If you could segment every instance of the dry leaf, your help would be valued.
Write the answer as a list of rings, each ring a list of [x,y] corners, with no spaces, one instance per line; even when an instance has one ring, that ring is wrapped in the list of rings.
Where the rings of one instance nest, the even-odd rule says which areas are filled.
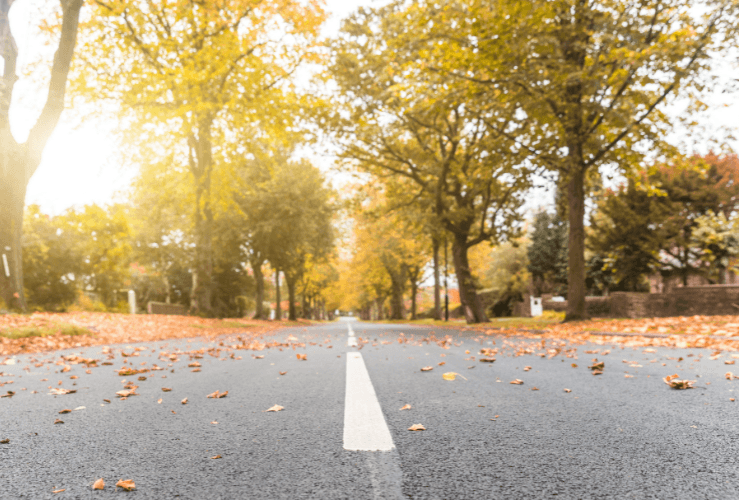
[[[187,404],[188,400],[188,398],[184,398],[181,402],[182,406],[183,405]]]
[[[281,406],[276,404],[275,405],[271,407],[267,410],[264,411],[266,412],[278,412],[283,410],[285,408]]]
[[[409,410],[413,407],[409,404],[404,405],[401,409],[400,407],[400,411],[405,410]]]
[[[66,489],[59,489],[57,490],[53,490],[52,493],[55,494],[60,493],[66,491]]]
[[[131,490],[135,489],[135,484],[133,480],[120,480],[116,483],[115,487],[120,487],[127,491],[131,491]]]
[[[117,391],[116,395],[121,398],[126,398],[130,396],[137,395],[138,395],[135,391],[135,387],[134,389]]]
[[[421,367],[421,371],[426,372],[424,371],[429,371],[433,370],[433,367],[431,366],[427,366],[422,368]]]
[[[201,366],[202,365],[198,362],[196,361],[191,363],[190,364],[189,362],[188,367],[192,368],[196,368]]]
[[[573,363],[570,365],[574,368],[576,368],[579,366],[575,363]]]
[[[199,368],[195,368],[190,371],[192,372],[201,372],[201,369]]]
[[[68,409],[64,409],[58,412],[60,414],[64,414],[71,413],[72,410]]]
[[[510,384],[521,385],[524,383],[523,381],[519,379],[516,379],[512,381],[511,380]]]
[[[496,361],[496,358],[488,357],[484,358],[480,358],[479,360],[480,362],[484,362],[491,363]]]
[[[253,359],[263,359],[264,357],[264,355],[258,355],[253,357],[255,358]]]
[[[732,372],[728,372],[725,374],[725,378],[728,380],[731,380],[737,378]]]
[[[220,459],[223,457],[220,455],[217,455],[209,458],[213,459]]]
[[[9,438],[4,439],[0,440],[0,444],[9,444]]]
[[[161,404],[163,400],[162,398],[159,398],[157,402],[157,404]]]
[[[723,362],[727,365],[733,365],[735,364],[735,360],[726,360]]]
[[[673,389],[688,389],[692,388],[696,382],[695,380],[677,380],[678,375],[675,374],[664,378],[663,377],[663,381]]]
[[[451,381],[455,380],[457,373],[453,372],[447,372],[442,375],[443,379],[446,380]]]
[[[227,396],[228,392],[229,391],[226,391],[222,393],[220,391],[216,390],[216,391],[208,395],[207,394],[207,398],[223,398]]]
[[[564,390],[565,393],[570,393],[571,391],[570,389],[566,388]]]
[[[601,370],[596,369],[592,371],[592,375],[599,375],[603,374],[603,371]]]
[[[108,399],[103,399],[103,401],[107,403],[111,403],[112,402]]]
[[[604,368],[604,362],[599,362],[595,361],[594,364],[588,367],[590,370],[597,371],[602,371]]]
[[[170,388],[164,388],[164,387],[160,389],[164,392],[170,392],[173,390]]]
[[[211,421],[210,423],[214,425],[216,425],[219,423],[216,421]]]
[[[64,424],[64,422],[62,420],[58,419],[57,418],[54,422],[54,424]]]
[[[730,401],[733,402],[735,401],[735,398],[730,398]]]
[[[97,490],[103,490],[105,486],[104,480],[102,477],[94,482],[92,489]]]
[[[539,390],[538,388],[534,386],[535,387],[533,387],[529,390],[533,391],[537,391]]]
[[[286,371],[280,371],[279,373],[280,375],[284,375],[288,372]]]
[[[307,354],[296,354],[297,359],[300,360],[307,360]]]
[[[441,362],[440,363],[439,361],[438,366],[442,366],[446,364],[445,363],[444,361]]]
[[[50,390],[50,394],[53,395],[63,395],[76,393],[76,390],[69,390],[61,388],[54,388]],[[7,391],[10,393],[11,397],[13,393],[10,391]]]
[[[524,368],[524,372],[525,370],[526,372],[531,370],[533,368],[530,366],[525,366]]]
[[[420,424],[415,424],[408,428],[409,431],[425,431],[426,429],[423,425],[419,423]]]

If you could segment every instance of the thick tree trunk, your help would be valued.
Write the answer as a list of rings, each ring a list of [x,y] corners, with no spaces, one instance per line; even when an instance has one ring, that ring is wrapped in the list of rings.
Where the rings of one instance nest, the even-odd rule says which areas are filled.
[[[565,321],[573,321],[588,319],[585,300],[585,261],[584,256],[585,244],[584,221],[584,170],[578,167],[567,183],[568,202],[569,237],[568,244],[568,284],[567,307]]]
[[[476,290],[469,265],[468,256],[468,248],[466,242],[466,235],[461,237],[455,235],[452,247],[453,258],[458,284],[461,304],[468,324],[486,322],[488,319],[485,312]]]
[[[405,318],[405,311],[403,301],[403,294],[407,279],[405,271],[401,271],[394,276],[391,273],[391,295],[390,306],[391,310],[390,315],[390,319],[400,320]]]
[[[439,256],[440,243],[438,238],[434,237],[432,240],[433,250],[434,283],[434,319],[438,320],[442,320],[441,291],[440,269]]]
[[[384,318],[384,305],[385,297],[379,297],[374,301],[376,302],[377,312],[377,320],[383,320]]]
[[[11,164],[7,175],[0,177],[0,309],[5,308],[12,310],[26,311],[26,304],[23,285],[22,262],[22,250],[21,243],[23,216],[26,188],[26,184],[23,174],[26,170]]]
[[[251,264],[254,275],[256,287],[255,300],[255,312],[254,319],[266,319],[264,313],[263,307],[264,297],[264,276],[262,270],[263,261],[259,261]]]
[[[280,270],[278,269],[275,274],[276,299],[275,318],[278,322],[282,320],[281,300],[280,285]]]
[[[296,298],[295,289],[296,285],[294,276],[292,279],[288,274],[285,274],[285,279],[287,283],[288,288],[289,304],[289,315],[288,319],[291,321],[297,321],[297,314],[295,304]]]
[[[412,279],[411,284],[411,320],[417,320],[417,298],[418,286],[415,279]]]

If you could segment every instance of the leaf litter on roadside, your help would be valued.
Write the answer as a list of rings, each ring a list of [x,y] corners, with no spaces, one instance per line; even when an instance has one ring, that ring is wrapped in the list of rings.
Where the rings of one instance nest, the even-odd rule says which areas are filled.
[[[134,481],[129,479],[127,480],[122,480],[122,479],[117,482],[115,486],[123,489],[127,491],[131,491],[136,488]]]
[[[681,390],[694,388],[695,380],[678,380],[678,374],[674,374],[663,378],[663,381],[672,388]]]
[[[216,390],[216,391],[208,395],[207,394],[207,398],[212,398],[214,399],[223,398],[227,396],[229,391],[226,391],[222,393],[218,390]]]
[[[284,410],[284,407],[276,404],[275,405],[264,411],[267,412],[278,412]]]
[[[100,478],[94,482],[92,488],[92,489],[97,490],[103,490],[105,486],[105,483],[103,478]]]
[[[423,425],[419,423],[420,424],[415,424],[408,428],[409,431],[425,431],[426,429]]]

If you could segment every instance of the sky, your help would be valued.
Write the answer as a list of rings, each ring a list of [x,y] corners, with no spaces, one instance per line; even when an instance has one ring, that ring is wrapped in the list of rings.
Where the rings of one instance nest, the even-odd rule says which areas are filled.
[[[66,111],[45,149],[42,162],[29,184],[26,199],[27,204],[39,204],[45,213],[58,214],[70,207],[94,203],[104,204],[125,200],[125,191],[136,174],[135,168],[119,166],[115,136],[115,119],[103,117],[93,120],[80,120],[80,113]],[[11,25],[19,50],[19,73],[22,78],[16,86],[11,114],[12,131],[18,140],[24,140],[39,113],[45,97],[45,90],[22,77],[29,61],[37,56],[36,52],[45,50],[32,33],[33,20],[50,5],[49,0],[17,0],[11,11]],[[735,126],[739,110],[739,93],[712,95],[708,100],[710,107],[699,119],[710,135],[721,126]],[[372,0],[327,0],[327,9],[331,15],[324,28],[324,34],[329,36],[338,32],[340,20],[361,6],[380,5]],[[530,211],[552,203],[552,194],[545,189],[538,189],[531,193],[526,207]],[[681,131],[674,136],[676,141],[693,142],[694,138],[690,131]],[[719,70],[727,82],[737,67],[726,66]],[[707,147],[699,141],[694,147],[700,152],[706,152]],[[739,141],[732,141],[733,149],[739,151]],[[324,158],[318,161],[331,162],[330,158]],[[680,113],[679,105],[672,112]]]

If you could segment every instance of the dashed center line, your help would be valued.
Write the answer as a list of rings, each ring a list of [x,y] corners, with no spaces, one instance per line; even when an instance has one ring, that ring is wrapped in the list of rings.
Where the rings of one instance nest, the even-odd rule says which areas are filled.
[[[354,335],[354,332],[350,323],[347,323],[348,329],[348,338],[347,345],[350,347],[357,347],[357,343],[356,339]]]

